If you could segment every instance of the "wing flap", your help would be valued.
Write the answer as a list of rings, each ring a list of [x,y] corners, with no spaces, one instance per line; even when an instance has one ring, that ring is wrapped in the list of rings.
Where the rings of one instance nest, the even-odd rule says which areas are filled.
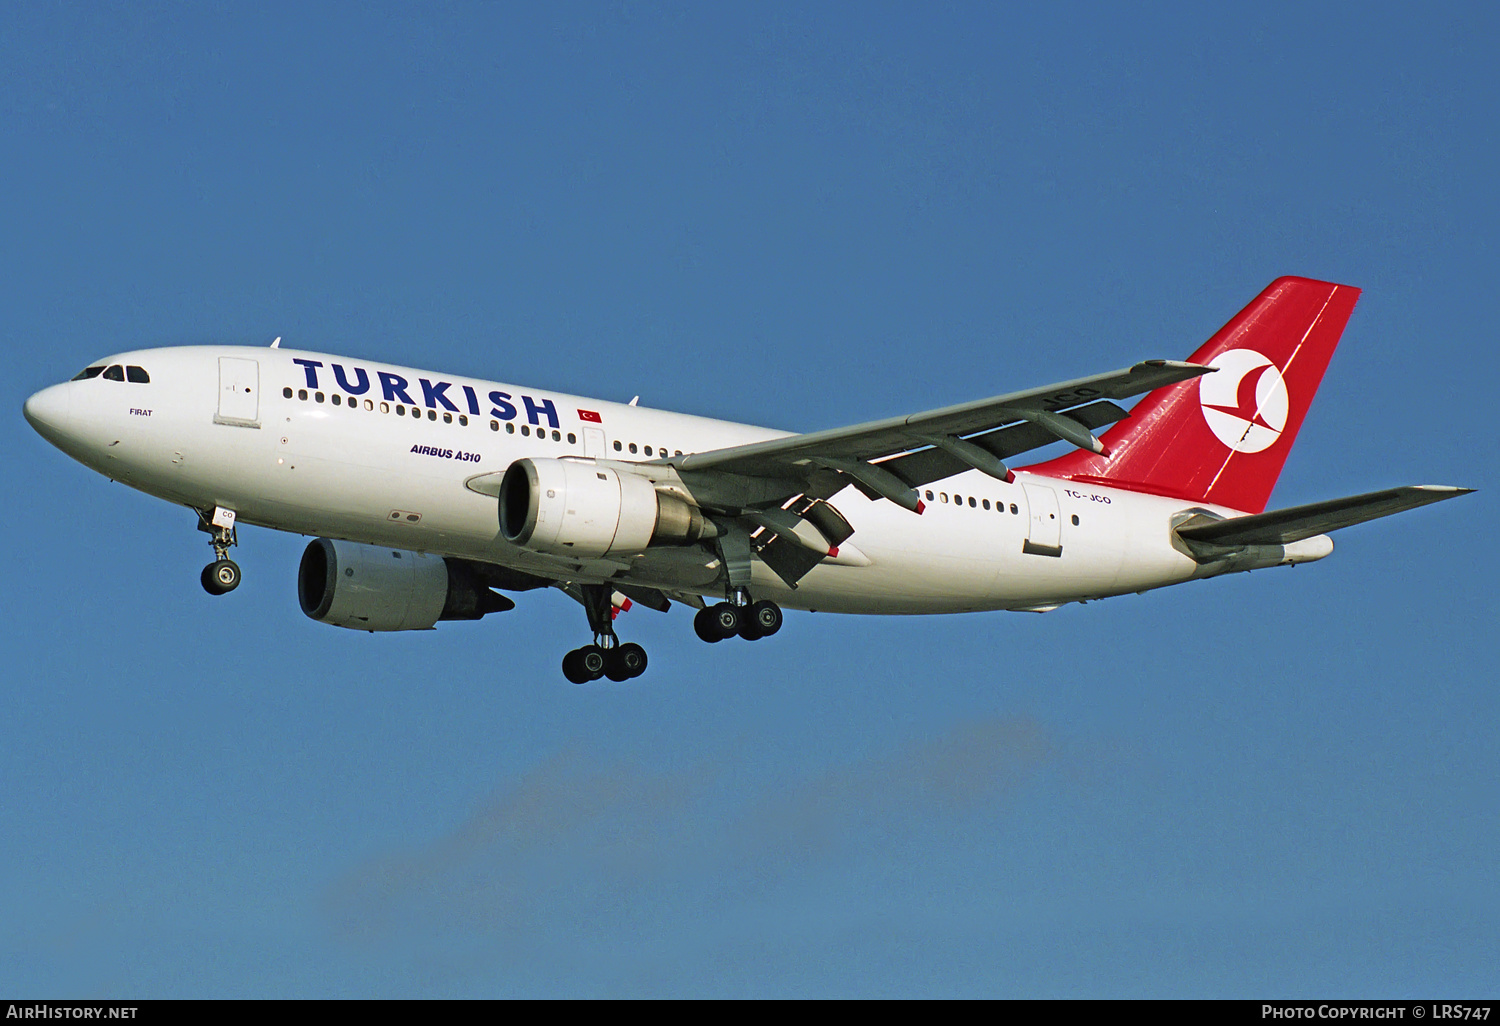
[[[789,587],[795,589],[800,580],[825,558],[793,540],[772,534],[763,541],[753,542],[756,555]]]
[[[1469,493],[1472,489],[1449,486],[1406,486],[1207,523],[1195,523],[1177,528],[1177,533],[1185,540],[1219,546],[1264,545],[1283,545]]]
[[[670,602],[667,596],[658,589],[632,584],[616,583],[613,588],[636,603],[660,612],[667,612],[670,607]]]

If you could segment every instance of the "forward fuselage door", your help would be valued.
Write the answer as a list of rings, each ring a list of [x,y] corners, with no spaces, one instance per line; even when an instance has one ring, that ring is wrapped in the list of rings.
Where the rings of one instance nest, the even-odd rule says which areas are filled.
[[[256,428],[260,426],[258,414],[258,360],[235,357],[219,357],[219,379],[218,406],[214,419],[215,423]]]
[[[1024,483],[1022,487],[1028,502],[1029,510],[1028,534],[1023,546],[1023,552],[1028,554],[1061,557],[1061,517],[1056,493],[1052,488],[1036,484]]]

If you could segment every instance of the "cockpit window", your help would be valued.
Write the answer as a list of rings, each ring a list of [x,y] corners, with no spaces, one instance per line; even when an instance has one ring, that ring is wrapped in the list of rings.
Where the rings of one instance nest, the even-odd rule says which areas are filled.
[[[75,376],[72,380],[76,381],[83,380],[99,376],[105,370],[103,365],[89,366]]]
[[[125,381],[124,377],[123,368],[119,365],[110,365],[103,373],[103,378],[107,380],[116,381]]]
[[[148,374],[143,367],[130,365],[126,367],[126,374],[128,382],[139,383],[149,383],[150,379]]]

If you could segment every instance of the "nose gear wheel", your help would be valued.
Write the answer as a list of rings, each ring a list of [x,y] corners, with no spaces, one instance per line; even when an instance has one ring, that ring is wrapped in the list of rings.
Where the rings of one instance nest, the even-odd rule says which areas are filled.
[[[204,567],[200,575],[200,581],[205,590],[212,595],[221,595],[233,590],[238,586],[241,580],[241,571],[236,563],[226,558],[218,560]]]
[[[241,571],[237,564],[228,558],[228,548],[238,545],[233,512],[216,507],[210,513],[199,512],[198,530],[208,533],[216,557],[214,562],[204,567],[200,574],[200,583],[210,595],[223,595],[237,588],[241,581]]]

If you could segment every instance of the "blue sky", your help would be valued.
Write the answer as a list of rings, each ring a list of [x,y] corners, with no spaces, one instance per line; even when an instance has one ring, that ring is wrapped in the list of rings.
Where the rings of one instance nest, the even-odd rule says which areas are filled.
[[[997,8],[991,5],[555,5],[36,5],[0,9],[0,343],[6,356],[2,464],[11,485],[0,697],[0,992],[17,996],[995,995],[1000,996],[1495,996],[1499,947],[1494,449],[1487,441],[1496,249],[1495,12],[1318,5]],[[1331,560],[1053,612],[900,619],[793,614],[774,641],[706,647],[684,612],[631,611],[621,627],[651,651],[650,671],[631,686],[567,686],[557,662],[586,632],[580,611],[561,594],[524,594],[514,612],[418,634],[375,637],[316,625],[297,609],[293,574],[304,539],[247,528],[237,551],[245,585],[215,601],[196,582],[209,551],[188,512],[106,481],[46,445],[19,415],[24,397],[112,351],[182,342],[285,343],[803,431],[914,411],[1161,357],[1182,358],[1278,274],[1326,277],[1365,290],[1272,501],[1282,506],[1406,483],[1466,484],[1479,494],[1342,533]]]

